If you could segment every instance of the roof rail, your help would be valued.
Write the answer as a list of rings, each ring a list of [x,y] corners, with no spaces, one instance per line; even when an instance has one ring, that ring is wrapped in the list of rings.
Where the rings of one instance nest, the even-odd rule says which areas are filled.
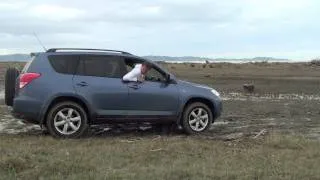
[[[69,51],[67,50],[76,51],[97,51],[110,52],[114,52],[123,54],[132,55],[131,53],[123,51],[116,50],[104,49],[94,49],[78,48],[52,48],[50,49],[49,49],[45,52],[56,52],[62,50],[62,51],[64,50]]]

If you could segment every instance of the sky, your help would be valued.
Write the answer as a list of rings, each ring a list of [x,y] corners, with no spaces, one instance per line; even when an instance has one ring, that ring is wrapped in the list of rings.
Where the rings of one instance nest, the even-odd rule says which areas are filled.
[[[46,48],[63,47],[116,49],[128,51],[137,55],[190,56],[197,56],[213,58],[248,58],[262,56],[303,60],[320,57],[320,24],[318,19],[320,15],[320,0],[314,0],[185,0],[120,0],[116,1],[106,0],[30,0],[26,1],[14,0],[0,0],[0,54],[26,53],[43,51],[34,35],[35,32]]]

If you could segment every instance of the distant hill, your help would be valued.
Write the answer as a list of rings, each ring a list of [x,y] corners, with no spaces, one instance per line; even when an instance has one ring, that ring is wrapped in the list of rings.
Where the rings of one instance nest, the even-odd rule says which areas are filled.
[[[29,54],[11,54],[9,55],[0,55],[0,61],[3,61],[1,62],[6,61],[27,61],[31,59],[29,58],[31,58]]]
[[[213,59],[202,57],[185,56],[179,57],[163,56],[144,56],[144,58],[154,61],[187,61],[185,62],[192,61],[212,61]]]
[[[236,59],[224,58],[214,58],[216,59],[203,57],[184,56],[180,57],[164,56],[142,56],[145,58],[154,61],[159,61],[178,62],[207,62],[205,61],[214,62],[253,62],[251,61],[258,62],[262,62],[266,61],[271,62],[287,62],[290,60],[286,59],[281,59],[269,57],[261,57]],[[12,54],[8,55],[0,55],[0,61],[27,61],[31,58],[29,54]]]
[[[207,62],[205,61],[212,62],[287,62],[291,60],[287,59],[283,59],[268,57],[264,57],[246,58],[237,58],[239,59],[233,58],[235,59],[229,58],[213,58],[197,57],[187,56],[179,57],[161,56],[144,56],[144,57],[153,61],[163,61],[174,62],[178,61],[191,62]]]
[[[285,59],[269,57],[256,57],[252,58],[237,58],[239,59],[221,58],[213,59],[213,61],[220,62],[287,62],[291,61],[289,59]]]

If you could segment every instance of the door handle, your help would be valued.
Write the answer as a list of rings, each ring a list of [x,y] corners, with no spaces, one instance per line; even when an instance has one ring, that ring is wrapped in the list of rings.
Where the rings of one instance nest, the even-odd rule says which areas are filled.
[[[141,87],[137,84],[131,84],[127,86],[130,88],[135,89],[139,89]]]
[[[77,83],[76,85],[82,87],[88,86],[88,83],[84,82],[79,82],[81,83]]]

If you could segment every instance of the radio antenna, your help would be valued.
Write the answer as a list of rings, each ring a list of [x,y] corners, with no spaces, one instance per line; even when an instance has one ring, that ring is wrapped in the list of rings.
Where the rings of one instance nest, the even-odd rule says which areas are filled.
[[[39,43],[46,52],[47,50],[43,44],[42,44],[41,40],[40,40],[35,32],[33,32],[34,36],[35,36]]]

